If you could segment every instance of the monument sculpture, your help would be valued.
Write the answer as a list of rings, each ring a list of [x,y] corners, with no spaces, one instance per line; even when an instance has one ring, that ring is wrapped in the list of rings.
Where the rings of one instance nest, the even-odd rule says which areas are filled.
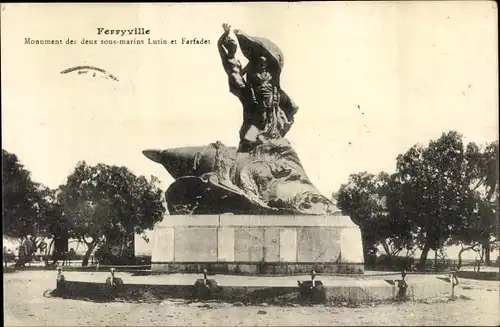
[[[227,146],[219,141],[204,146],[142,151],[146,157],[163,165],[175,180],[168,188],[165,195],[169,213],[161,224],[155,227],[152,264],[152,270],[164,272],[214,270],[222,272],[277,273],[308,273],[313,268],[318,272],[363,272],[361,238],[359,228],[311,183],[295,150],[285,137],[293,125],[298,107],[281,86],[280,79],[285,59],[279,47],[266,38],[250,36],[239,30],[234,30],[235,39],[231,37],[231,27],[223,23],[223,32],[217,43],[223,68],[228,77],[229,91],[241,101],[243,120],[239,133],[238,147]],[[238,44],[248,63],[244,68],[236,56]]]
[[[204,147],[194,147],[160,150],[146,150],[142,153],[150,159],[163,165],[176,180],[165,193],[170,214],[219,214],[223,213],[331,215],[338,211],[330,200],[321,194],[310,181],[294,149],[284,137],[293,124],[298,107],[280,86],[280,76],[285,59],[279,48],[266,38],[252,37],[239,30],[234,31],[242,52],[248,60],[248,64],[245,68],[235,57],[237,46],[235,40],[230,37],[230,25],[224,24],[224,32],[218,42],[218,48],[224,69],[228,76],[229,91],[239,99],[243,108],[243,122],[239,134],[240,140],[238,148],[229,147],[217,141]]]

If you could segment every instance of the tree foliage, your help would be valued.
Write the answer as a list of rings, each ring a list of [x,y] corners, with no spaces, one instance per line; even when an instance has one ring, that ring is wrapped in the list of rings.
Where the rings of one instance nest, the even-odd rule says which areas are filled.
[[[54,237],[57,233],[56,226],[60,225],[61,215],[61,211],[53,190],[39,183],[34,182],[31,177],[31,173],[20,163],[16,155],[2,149],[2,176],[3,180],[2,184],[3,206],[3,234],[8,237],[14,238],[20,240],[20,252],[26,255],[19,258],[17,264],[22,265],[39,249],[46,237]],[[28,241],[28,235],[32,236]]]
[[[499,225],[498,205],[499,201],[498,164],[498,141],[487,144],[483,149],[474,143],[468,143],[465,155],[468,166],[464,178],[464,183],[469,183],[468,195],[465,199],[463,207],[464,212],[461,223],[452,231],[451,236],[447,243],[451,245],[460,245],[461,249],[459,253],[459,261],[461,264],[461,255],[464,251],[471,250],[477,251],[485,250],[487,259],[489,262],[489,252],[498,246],[498,236],[497,229]]]
[[[443,135],[437,140],[431,141],[427,147],[416,145],[412,147],[405,153],[398,156],[396,166],[400,183],[404,184],[405,194],[402,205],[408,219],[417,226],[417,241],[422,249],[421,263],[425,262],[429,249],[437,250],[451,235],[451,231],[460,223],[463,212],[463,203],[467,196],[468,184],[464,182],[463,177],[468,168],[464,158],[464,149],[461,137],[457,132],[451,132]]]
[[[404,249],[411,250],[413,247],[411,229],[407,221],[400,215],[399,208],[399,204],[401,195],[400,186],[396,181],[394,176],[389,175],[385,173],[381,173],[377,176],[366,172],[350,175],[348,183],[341,185],[340,189],[334,196],[340,209],[352,218],[361,228],[364,242],[365,254],[376,252],[377,245],[382,245],[388,257],[394,256]]]
[[[88,250],[84,258],[83,266],[87,264],[89,256],[101,240],[108,240],[129,239],[134,233],[140,233],[146,229],[151,229],[155,222],[160,221],[165,211],[162,198],[162,191],[158,188],[159,181],[153,175],[150,180],[143,176],[137,177],[125,167],[112,166],[103,164],[92,166],[83,161],[78,163],[74,171],[68,176],[66,184],[60,187],[58,197],[61,204],[70,229],[72,234],[88,246]]]
[[[454,131],[442,134],[440,138],[430,141],[427,146],[417,144],[396,158],[396,173],[391,175],[384,173],[377,175],[362,173],[351,175],[347,184],[342,185],[335,195],[338,206],[360,224],[365,239],[370,241],[373,245],[381,244],[389,256],[394,255],[403,249],[412,250],[416,246],[422,250],[420,261],[421,266],[425,263],[429,250],[440,250],[445,246],[461,243],[463,252],[468,249],[478,249],[481,245],[489,254],[490,244],[498,246],[497,229],[499,225],[498,206],[499,197],[498,174],[498,141],[488,144],[482,148],[472,142],[465,146],[461,135]]]
[[[31,177],[31,173],[19,162],[18,157],[14,154],[2,149],[2,191],[3,203],[2,207],[3,229],[3,234],[10,237],[17,238],[22,238],[30,234],[36,235],[36,224],[38,213],[37,207],[40,200],[40,193],[39,191],[40,185],[34,182]]]

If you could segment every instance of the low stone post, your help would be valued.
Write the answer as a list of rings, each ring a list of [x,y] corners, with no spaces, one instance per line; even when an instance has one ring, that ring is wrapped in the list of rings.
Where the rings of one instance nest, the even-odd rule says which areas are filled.
[[[403,278],[397,283],[398,285],[398,291],[397,298],[401,299],[406,297],[407,295],[407,291],[408,285],[406,281],[406,277],[407,275],[406,270],[402,270],[401,274],[401,278]]]
[[[451,272],[449,276],[450,277],[451,291],[451,298],[453,298],[455,297],[454,290],[455,288],[459,283],[457,276],[457,272],[458,271],[455,270],[451,271]]]

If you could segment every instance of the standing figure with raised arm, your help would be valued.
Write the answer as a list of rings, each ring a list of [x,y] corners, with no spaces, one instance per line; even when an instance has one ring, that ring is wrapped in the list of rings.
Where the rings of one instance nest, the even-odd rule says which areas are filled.
[[[259,89],[265,93],[266,98],[269,94],[268,90],[264,90],[261,85],[256,88],[255,85],[262,83],[267,86],[273,84],[273,109],[267,115],[267,120],[266,127],[264,131],[265,137],[269,137],[273,138],[280,137],[284,137],[291,127],[294,121],[294,116],[297,112],[299,108],[282,88],[280,83],[281,73],[284,63],[284,57],[279,47],[267,38],[259,37],[253,37],[237,29],[234,33],[238,41],[242,54],[248,59],[249,63],[243,70],[243,76],[246,72],[247,81],[253,89],[254,93],[258,93]],[[264,75],[267,75],[263,80]]]
[[[236,41],[232,39],[229,35],[231,26],[225,23],[221,26],[223,26],[224,32],[221,36],[218,41],[218,48],[224,69],[229,79],[229,84],[230,92],[240,98],[242,95],[242,90],[246,89],[247,87],[246,83],[243,77],[244,74],[242,66],[240,61],[234,57],[237,50],[237,46]]]
[[[286,93],[280,88],[280,76],[283,63],[283,55],[277,46],[265,38],[251,37],[238,30],[233,31],[240,45],[242,52],[248,60],[248,64],[245,68],[235,56],[238,47],[236,41],[230,37],[231,26],[227,24],[222,24],[224,31],[218,41],[218,49],[224,69],[228,77],[229,89],[231,93],[238,97],[243,107],[243,123],[239,133],[240,139],[239,149],[245,152],[252,149],[256,144],[263,142],[267,139],[274,139],[283,137],[289,130],[294,120],[294,116],[298,109],[296,105]]]
[[[246,68],[243,68],[240,61],[234,57],[237,50],[237,42],[229,36],[231,26],[225,23],[222,26],[224,31],[218,41],[218,48],[224,70],[228,76],[229,89],[231,93],[238,97],[243,107],[243,122],[239,132],[240,140],[239,150],[246,151],[250,149],[252,144],[255,140],[252,134],[255,134],[258,129],[255,125],[254,103],[252,102],[251,90],[244,78]]]

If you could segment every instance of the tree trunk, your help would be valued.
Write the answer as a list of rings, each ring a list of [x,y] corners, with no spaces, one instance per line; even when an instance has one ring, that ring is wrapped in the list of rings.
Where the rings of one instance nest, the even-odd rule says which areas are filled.
[[[386,241],[384,239],[381,243],[382,247],[383,245],[384,250],[386,253],[388,257],[389,258],[390,258],[392,254]]]
[[[492,265],[491,264],[490,254],[491,252],[491,242],[489,232],[486,237],[487,237],[486,243],[485,246],[486,251],[485,258],[486,266]],[[493,185],[490,189],[486,196],[487,201],[490,203],[491,203],[496,190],[496,185]]]
[[[463,251],[464,253],[467,249],[466,248],[462,248],[459,252],[458,254],[458,258],[457,269],[460,269],[462,264],[462,257]]]
[[[490,256],[491,250],[491,243],[489,239],[486,242],[484,250],[485,250],[485,262],[486,266],[490,266],[491,264],[491,260]]]
[[[393,259],[394,255],[392,251],[390,249],[385,239],[380,243],[381,244],[385,251],[387,256],[387,263],[390,270],[392,270],[396,267],[393,266]]]
[[[436,273],[438,269],[438,249],[436,246],[434,261],[434,269]]]
[[[83,258],[82,263],[82,267],[86,267],[88,264],[90,256],[92,253],[95,247],[95,244],[93,243],[86,243],[88,249],[84,255]]]
[[[427,242],[422,250],[422,251],[419,262],[419,269],[421,270],[425,270],[426,263],[429,250],[430,250],[430,246],[429,246],[428,242]]]
[[[376,262],[371,254],[371,249],[374,247],[375,243],[368,237],[362,232],[362,240],[363,254],[365,263],[369,266],[373,266]]]
[[[135,261],[135,233],[133,228],[132,231],[130,235],[131,239],[129,245],[129,249],[132,262],[133,264]]]
[[[135,258],[135,234],[133,228],[132,228],[130,232],[129,230],[125,239],[124,250],[125,253],[124,257],[127,264],[134,264]]]
[[[45,255],[45,265],[48,266],[49,264],[49,260],[52,247],[54,242],[54,238],[52,238],[52,240],[48,247],[47,247]]]
[[[478,265],[478,272],[480,272],[481,266],[482,263],[484,258],[485,252],[485,248],[481,248],[480,257]]]

